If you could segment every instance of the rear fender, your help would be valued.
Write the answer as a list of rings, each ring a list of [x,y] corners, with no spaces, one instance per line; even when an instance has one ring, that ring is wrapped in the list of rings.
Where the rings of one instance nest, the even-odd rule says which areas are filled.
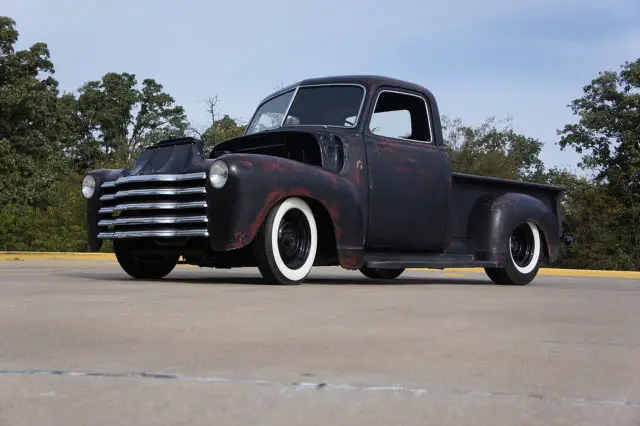
[[[486,198],[478,203],[471,214],[469,226],[471,237],[475,243],[476,253],[481,260],[497,261],[503,264],[509,254],[507,250],[509,238],[517,226],[527,221],[531,221],[537,225],[541,233],[541,237],[546,244],[545,259],[547,263],[553,263],[558,259],[560,246],[560,233],[558,219],[552,210],[541,201],[529,195],[517,193],[507,193],[494,198]]]
[[[219,190],[208,188],[211,199],[210,206],[214,206],[209,213],[211,218],[209,226],[211,246],[214,251],[225,251],[243,248],[253,241],[270,209],[283,199],[295,196],[316,200],[324,207],[331,217],[341,265],[352,268],[361,264],[363,225],[363,211],[356,187],[350,180],[317,166],[313,166],[284,158],[253,154],[228,154],[219,157],[227,162],[229,169],[229,179],[227,185]]]

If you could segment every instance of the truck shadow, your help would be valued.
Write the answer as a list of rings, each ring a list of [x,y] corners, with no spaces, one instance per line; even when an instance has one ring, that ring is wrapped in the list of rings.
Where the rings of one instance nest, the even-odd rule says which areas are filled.
[[[84,271],[72,273],[58,274],[70,278],[78,278],[97,281],[118,282],[165,283],[204,285],[255,285],[263,286],[267,285],[260,276],[250,276],[244,275],[236,276],[225,274],[217,276],[213,274],[208,276],[180,276],[181,274],[170,275],[160,280],[136,280],[123,273],[93,273]],[[460,285],[478,285],[495,286],[489,279],[460,278],[456,277],[402,277],[392,280],[376,280],[367,278],[330,276],[319,277],[315,276],[304,281],[301,285],[346,286],[358,285],[363,286],[395,286]],[[284,287],[299,287],[297,286],[280,286]]]
[[[335,286],[351,286],[355,285],[364,286],[398,286],[457,285],[494,285],[490,280],[440,277],[415,277],[399,278],[392,280],[377,280],[365,278],[323,277],[311,277],[303,282],[301,286],[310,285]],[[269,285],[265,283],[261,277],[254,277],[244,276],[240,277],[225,275],[227,276],[193,277],[188,277],[182,278],[169,276],[163,279],[164,282],[170,282],[178,284],[195,284],[214,285],[219,284],[256,285],[264,286]]]

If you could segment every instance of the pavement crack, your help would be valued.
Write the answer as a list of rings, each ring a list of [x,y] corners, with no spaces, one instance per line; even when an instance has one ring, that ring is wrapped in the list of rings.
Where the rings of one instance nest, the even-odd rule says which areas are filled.
[[[419,397],[426,395],[449,395],[486,398],[519,399],[529,399],[542,400],[564,404],[583,406],[627,407],[636,409],[640,409],[640,401],[635,401],[624,399],[598,399],[560,396],[535,393],[524,394],[513,392],[498,392],[454,389],[450,390],[409,387],[397,384],[391,385],[379,385],[371,386],[348,384],[334,384],[326,382],[294,382],[288,383],[255,379],[243,379],[219,377],[193,376],[152,372],[118,372],[96,371],[78,371],[35,369],[1,369],[0,376],[43,376],[92,377],[159,380],[227,384],[242,384],[278,387],[278,394],[283,394],[291,390],[298,391],[314,391],[321,392],[352,391],[370,393],[382,393],[407,394]]]

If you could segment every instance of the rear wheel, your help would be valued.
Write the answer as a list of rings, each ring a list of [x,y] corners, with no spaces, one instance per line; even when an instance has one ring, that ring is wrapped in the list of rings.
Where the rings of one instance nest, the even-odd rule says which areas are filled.
[[[317,252],[318,238],[316,221],[311,209],[305,201],[299,198],[294,197],[283,200],[271,209],[256,239],[255,254],[260,272],[267,282],[277,284],[300,284],[309,274],[313,266]]]
[[[114,251],[117,260],[124,271],[129,275],[137,279],[160,279],[166,276],[174,269],[177,264],[179,259],[179,255],[163,255],[140,257],[135,257],[135,250],[140,245],[132,241],[118,240],[114,240]]]
[[[504,268],[485,268],[486,273],[494,283],[504,285],[527,285],[534,279],[538,272],[541,263],[542,255],[542,244],[540,231],[536,224],[532,222],[525,222],[517,227],[509,238],[507,250],[509,254],[506,260]]]
[[[390,269],[370,268],[365,266],[359,269],[362,274],[367,277],[373,279],[387,279],[389,280],[397,278],[399,276],[404,272],[405,268]]]

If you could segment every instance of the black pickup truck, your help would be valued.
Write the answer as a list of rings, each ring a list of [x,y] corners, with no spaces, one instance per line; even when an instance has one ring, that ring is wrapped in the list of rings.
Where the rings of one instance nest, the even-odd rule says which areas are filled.
[[[562,187],[453,173],[444,144],[437,102],[430,91],[415,84],[379,76],[339,76],[304,80],[268,96],[259,104],[243,136],[221,142],[207,155],[198,139],[184,138],[161,141],[143,151],[131,168],[122,170],[104,169],[92,171],[84,178],[82,192],[88,202],[87,218],[89,250],[99,250],[103,240],[113,240],[115,254],[123,270],[138,279],[161,279],[180,263],[216,268],[257,267],[267,283],[298,284],[306,278],[314,265],[338,265],[376,279],[395,279],[407,268],[482,267],[496,284],[524,285],[532,282],[542,264],[557,261],[564,238],[559,211]]]

